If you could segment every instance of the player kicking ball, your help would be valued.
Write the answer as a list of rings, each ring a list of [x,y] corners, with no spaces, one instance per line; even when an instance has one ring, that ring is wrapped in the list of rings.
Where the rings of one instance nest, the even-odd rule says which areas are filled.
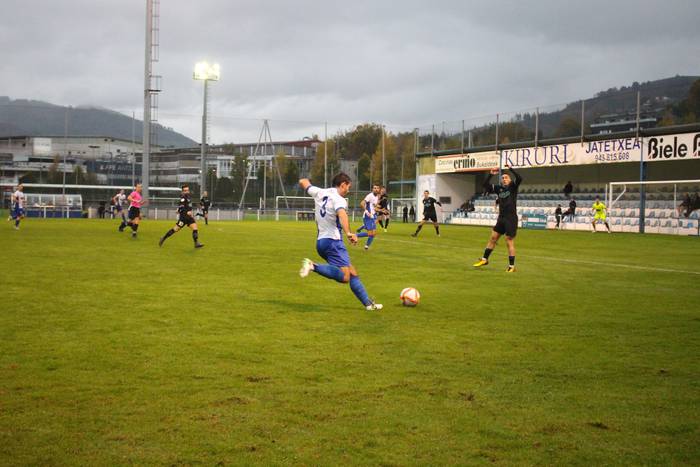
[[[519,187],[523,178],[510,167],[506,166],[512,174],[514,179],[507,173],[502,174],[501,179],[501,184],[490,184],[491,176],[498,174],[498,169],[492,169],[484,184],[484,192],[497,194],[499,202],[499,214],[486,248],[483,257],[472,266],[479,268],[489,264],[488,258],[494,249],[499,238],[505,234],[509,257],[509,265],[506,272],[511,273],[515,272],[515,247],[514,243],[517,232],[518,224],[517,208],[516,204]]]
[[[360,204],[363,209],[363,225],[357,230],[357,238],[367,238],[364,249],[368,250],[374,240],[376,233],[376,221],[377,217],[376,210],[376,206],[379,201],[380,186],[374,185],[371,192],[362,200]],[[366,232],[361,232],[361,230],[366,230]]]
[[[604,223],[608,233],[612,233],[609,225],[607,221],[607,209],[605,204],[600,201],[600,197],[596,196],[595,200],[592,206],[592,211],[594,214],[594,218],[592,222],[592,226],[593,228],[592,232],[595,233],[597,232],[596,225],[599,221],[600,222]]]
[[[182,186],[182,191],[178,207],[178,219],[174,227],[168,230],[164,236],[159,241],[159,246],[162,246],[167,239],[184,227],[187,226],[192,230],[192,236],[194,243],[194,248],[200,248],[205,246],[198,241],[198,227],[192,213],[191,195],[189,190],[189,186],[186,184]]]
[[[302,189],[310,196],[314,198],[315,204],[315,217],[318,232],[316,246],[317,253],[329,264],[316,264],[306,257],[303,261],[299,273],[302,278],[307,277],[312,271],[324,277],[343,283],[349,283],[351,290],[364,306],[367,311],[380,310],[384,307],[372,301],[369,297],[355,269],[350,262],[349,256],[341,236],[343,232],[351,244],[357,244],[357,235],[350,230],[345,197],[349,192],[351,185],[351,178],[346,173],[339,173],[332,179],[333,188],[323,189],[312,185],[308,179],[301,179],[299,183]]]

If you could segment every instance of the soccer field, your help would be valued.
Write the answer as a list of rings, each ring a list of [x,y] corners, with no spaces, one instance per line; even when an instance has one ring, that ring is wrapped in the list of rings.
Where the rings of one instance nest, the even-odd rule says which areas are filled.
[[[377,237],[369,253],[356,246],[349,252],[371,297],[386,306],[381,312],[366,312],[347,287],[313,274],[302,280],[297,273],[303,257],[315,259],[315,224],[299,222],[215,222],[199,228],[205,249],[193,250],[190,232],[180,232],[159,249],[156,242],[172,223],[144,220],[137,239],[118,233],[116,220],[26,220],[17,232],[7,222],[0,231],[3,256],[0,325],[0,464],[306,464],[563,464],[697,464],[700,459],[700,241],[690,237],[519,230],[516,274],[506,274],[505,243],[499,244],[486,268],[475,271],[470,265],[481,255],[490,229],[445,226],[439,239],[427,225],[416,240],[409,236],[415,226],[395,223]],[[423,294],[418,308],[401,307],[398,292],[411,285]]]

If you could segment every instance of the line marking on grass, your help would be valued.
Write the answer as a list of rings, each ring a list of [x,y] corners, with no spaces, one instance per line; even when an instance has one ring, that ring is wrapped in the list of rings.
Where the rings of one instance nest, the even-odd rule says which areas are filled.
[[[524,255],[519,254],[518,257],[525,258],[529,258],[577,264],[586,264],[607,267],[614,267],[648,271],[686,274],[695,275],[700,275],[700,271],[696,271],[662,268],[647,266],[633,265],[621,263],[614,263],[585,260],[563,258],[533,255],[528,254]],[[431,246],[448,249],[455,249],[467,252],[467,248],[458,247],[450,245],[431,244]],[[383,241],[402,243],[416,245],[415,241],[392,239],[384,237]]]

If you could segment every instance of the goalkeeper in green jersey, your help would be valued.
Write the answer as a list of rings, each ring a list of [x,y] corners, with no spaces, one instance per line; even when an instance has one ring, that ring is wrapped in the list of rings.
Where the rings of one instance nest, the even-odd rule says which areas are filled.
[[[597,232],[596,225],[598,222],[602,222],[606,227],[608,233],[612,233],[610,227],[607,221],[607,209],[605,204],[601,202],[599,197],[596,197],[594,202],[592,206],[592,210],[594,215],[593,222],[592,220],[593,233]]]

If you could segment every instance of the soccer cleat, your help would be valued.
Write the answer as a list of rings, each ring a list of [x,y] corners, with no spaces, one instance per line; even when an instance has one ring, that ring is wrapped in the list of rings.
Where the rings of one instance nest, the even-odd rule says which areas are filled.
[[[205,245],[198,242],[196,242],[194,246],[194,248],[201,248]]]
[[[133,231],[132,232],[132,238],[136,238],[137,236],[137,232]]]
[[[387,229],[382,230],[386,233],[387,231]]]
[[[411,237],[415,237],[414,238],[418,236],[416,235],[418,234],[415,233],[411,234]]]
[[[166,237],[161,237],[159,241],[159,247],[163,247],[162,246],[166,239],[164,238]]]
[[[487,259],[481,258],[479,261],[473,264],[473,267],[481,267],[489,264],[489,262]]]
[[[302,260],[302,266],[299,272],[300,277],[304,278],[307,277],[310,272],[314,269],[313,264],[313,263],[310,259],[306,258]]]
[[[383,309],[383,305],[381,304],[373,303],[371,304],[366,306],[366,310],[369,311],[377,311]]]
[[[511,266],[509,265],[506,271],[508,273],[512,273],[516,272],[516,270],[515,266]]]
[[[123,232],[125,227],[124,225],[120,225],[118,228],[119,232]]]

